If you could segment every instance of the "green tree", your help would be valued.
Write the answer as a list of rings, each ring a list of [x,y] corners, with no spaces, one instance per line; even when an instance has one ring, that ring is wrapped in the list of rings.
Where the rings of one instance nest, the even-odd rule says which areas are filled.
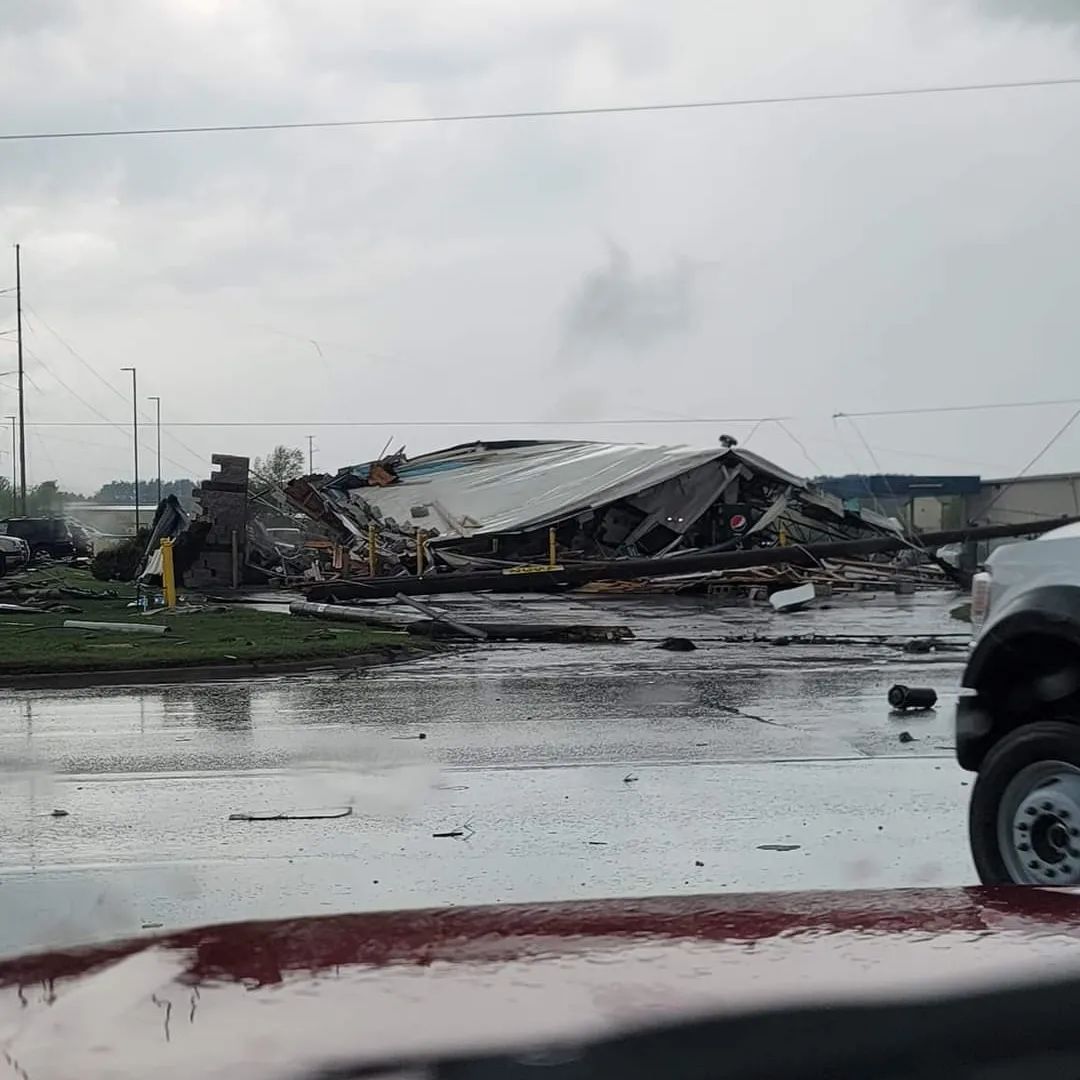
[[[252,471],[256,478],[284,486],[290,481],[305,474],[305,458],[302,450],[278,445],[264,458],[256,458],[252,467]]]

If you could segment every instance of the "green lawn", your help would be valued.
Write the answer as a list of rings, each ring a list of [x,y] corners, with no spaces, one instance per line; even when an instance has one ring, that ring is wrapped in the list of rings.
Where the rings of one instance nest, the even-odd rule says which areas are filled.
[[[406,635],[353,625],[338,625],[242,607],[223,609],[218,605],[183,613],[143,615],[126,605],[135,597],[133,584],[97,581],[85,570],[58,566],[42,572],[12,574],[0,580],[0,603],[22,603],[45,590],[48,601],[80,608],[79,613],[35,614],[0,612],[0,679],[4,675],[113,670],[260,661],[280,662],[327,659],[399,648],[418,649],[424,646]],[[66,619],[167,625],[170,631],[163,636],[65,629],[60,625]],[[50,592],[56,589],[90,590],[96,595],[90,598],[65,596]]]

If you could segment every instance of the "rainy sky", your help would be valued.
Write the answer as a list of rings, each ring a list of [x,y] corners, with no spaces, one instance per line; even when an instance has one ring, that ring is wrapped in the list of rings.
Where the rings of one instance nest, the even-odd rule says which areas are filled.
[[[724,431],[796,472],[903,471],[1015,475],[1080,406],[836,419],[836,413],[1079,397],[1080,86],[608,115],[314,130],[0,142],[0,268],[0,290],[14,285],[13,244],[23,245],[30,477],[82,491],[130,474],[130,382],[121,367],[138,366],[140,423],[153,417],[149,394],[162,396],[164,476],[200,476],[212,451],[259,455],[277,443],[314,447],[315,466],[327,471],[375,456],[387,442],[415,453],[475,438],[564,437],[712,445]],[[1080,76],[1080,4],[1072,0],[671,0],[386,0],[4,0],[0,8],[0,133],[424,116],[787,96]],[[1037,472],[1080,468],[1080,419],[1038,462]],[[14,412],[13,378],[1,375],[0,418]],[[0,373],[16,366],[11,334],[0,334]],[[0,294],[0,332],[15,326],[11,293]]]

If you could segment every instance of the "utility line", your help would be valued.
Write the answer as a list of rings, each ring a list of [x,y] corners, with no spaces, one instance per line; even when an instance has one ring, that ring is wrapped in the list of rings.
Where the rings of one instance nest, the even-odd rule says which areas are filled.
[[[24,311],[30,312],[36,320],[81,364],[101,383],[127,405],[130,401],[121,391],[101,375],[91,363],[87,360],[72,346],[34,309],[28,305],[24,305]]]
[[[25,353],[36,361],[58,384],[88,409],[97,416],[102,418],[102,423],[94,422],[94,426],[108,426],[114,428],[124,434],[127,439],[132,439],[132,433],[126,426],[108,419],[105,415],[67,383],[38,356],[26,348]],[[163,454],[162,458],[183,472],[188,471],[188,467],[181,464]],[[153,454],[153,449],[140,442],[139,446]],[[50,426],[30,422],[25,426]]]
[[[246,421],[162,421],[162,428],[172,427],[333,427],[356,428],[387,427],[445,427],[578,426],[606,425],[755,423],[758,418],[736,417],[677,420],[650,418],[618,418],[550,420],[530,419],[497,420],[489,419],[463,420],[402,420],[312,421]],[[102,426],[93,421],[28,421],[28,426]],[[769,417],[763,419],[774,420],[783,418]]]
[[[816,470],[818,475],[826,475],[826,470],[825,472],[809,453],[805,445],[784,423],[782,419],[774,418],[772,422],[776,424],[798,447],[811,466]]]
[[[506,420],[489,418],[462,420],[447,419],[337,420],[228,420],[163,421],[162,427],[354,427],[360,428],[383,427],[480,427],[543,426],[549,427],[653,425],[714,425],[727,423],[757,425],[809,418],[809,413],[798,416],[721,416],[619,417],[548,419],[539,418]],[[1080,398],[1060,398],[1040,400],[974,404],[970,405],[913,407],[894,410],[842,411],[831,414],[833,419],[857,419],[892,416],[921,415],[1074,405],[1080,405]],[[28,425],[60,426],[75,425],[76,421],[29,421]],[[114,387],[110,387],[122,400],[127,401]]]
[[[1038,452],[1015,477],[1009,478],[1010,482],[1002,485],[1001,489],[997,494],[980,512],[981,516],[985,516],[1011,486],[1013,482],[1025,476],[1028,472],[1052,447],[1068,430],[1080,415],[1080,407],[1073,412],[1069,418],[1051,437]]]
[[[1054,87],[1080,84],[1080,76],[1031,80],[947,85],[929,85],[886,89],[786,95],[630,105],[536,109],[507,111],[319,121],[307,121],[133,128],[89,129],[42,132],[18,132],[0,133],[0,141],[18,141],[277,131],[472,122],[681,111],[804,103],[827,102]]]
[[[1006,409],[1043,407],[1059,405],[1080,405],[1080,398],[1062,398],[1041,400],[944,406],[915,407],[885,410],[876,410],[857,412],[835,412],[833,418],[868,418],[892,416],[919,415],[938,413],[958,413]]]
[[[111,383],[57,331],[35,310],[31,309],[24,305],[25,310],[30,310],[36,320],[77,360],[100,382],[122,401],[127,404],[129,399],[115,386]],[[180,440],[177,436],[169,434],[170,438],[184,450],[202,463],[205,461],[204,456],[198,453]],[[157,420],[152,420],[142,413],[141,417],[147,425],[154,425]],[[175,467],[183,469],[184,467],[172,461]],[[53,373],[55,378],[63,385],[62,381]],[[100,416],[104,416],[95,409],[95,413]],[[163,455],[163,459],[170,460]]]

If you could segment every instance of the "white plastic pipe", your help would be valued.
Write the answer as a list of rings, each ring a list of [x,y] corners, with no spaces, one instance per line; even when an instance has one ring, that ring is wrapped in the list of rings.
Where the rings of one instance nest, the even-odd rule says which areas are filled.
[[[68,619],[63,622],[63,627],[107,632],[138,633],[161,635],[171,632],[171,628],[165,625],[146,623],[122,623],[73,620]]]

